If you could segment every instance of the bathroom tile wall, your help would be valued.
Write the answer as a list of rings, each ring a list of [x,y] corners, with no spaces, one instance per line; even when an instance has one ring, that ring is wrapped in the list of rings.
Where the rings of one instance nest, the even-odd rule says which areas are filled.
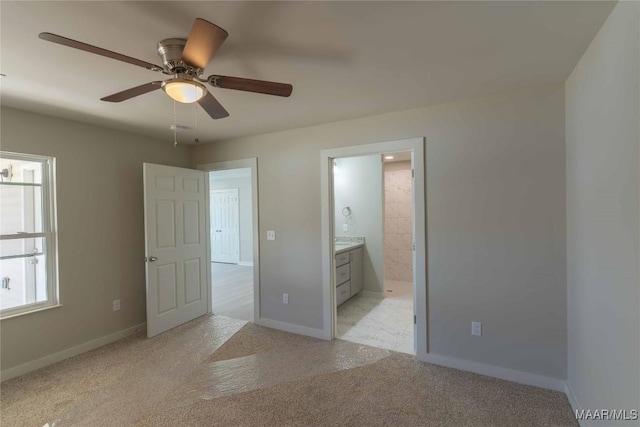
[[[399,162],[386,162],[384,170],[384,188],[385,194],[384,219],[385,279],[409,282],[413,281],[412,272],[413,274],[412,261],[413,254],[412,247],[412,189],[411,166],[410,160]]]

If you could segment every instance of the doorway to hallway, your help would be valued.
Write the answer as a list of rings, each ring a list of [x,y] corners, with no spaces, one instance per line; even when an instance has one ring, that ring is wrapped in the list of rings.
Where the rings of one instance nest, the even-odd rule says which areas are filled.
[[[210,219],[209,223],[211,266],[211,313],[249,321],[254,321],[254,247],[253,188],[252,169],[248,167],[209,171],[208,175],[209,185],[209,207]]]

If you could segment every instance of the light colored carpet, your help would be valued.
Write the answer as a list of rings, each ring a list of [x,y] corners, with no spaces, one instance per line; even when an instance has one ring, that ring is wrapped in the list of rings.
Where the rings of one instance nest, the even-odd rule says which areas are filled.
[[[333,426],[577,426],[564,394],[418,362],[412,356],[343,341],[328,342],[267,329],[218,316],[207,316],[152,339],[137,335],[2,384],[2,426],[39,426],[51,421],[56,425],[101,426]]]
[[[253,323],[247,323],[241,330],[232,337],[210,356],[204,361],[207,363],[237,358],[249,355],[263,353],[268,351],[285,349],[306,344],[322,342],[321,340],[314,338],[290,333],[257,325]]]

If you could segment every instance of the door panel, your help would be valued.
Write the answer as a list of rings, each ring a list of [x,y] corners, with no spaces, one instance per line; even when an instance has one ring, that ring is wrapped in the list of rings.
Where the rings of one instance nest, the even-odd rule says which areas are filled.
[[[156,222],[156,245],[155,249],[164,248],[174,248],[176,240],[175,235],[175,206],[173,201],[169,200],[155,200]]]
[[[155,175],[155,186],[156,190],[160,191],[175,192],[175,179],[173,176],[169,176]]]
[[[201,300],[201,290],[199,284],[201,280],[200,273],[200,258],[190,260],[186,260],[184,264],[185,266],[185,303],[190,304]]]
[[[151,337],[205,314],[207,310],[205,219],[205,173],[200,171],[144,163],[145,253],[146,257],[147,297],[147,335]]]
[[[157,280],[157,287],[156,291],[157,297],[157,308],[158,314],[162,314],[177,308],[177,291],[176,264],[174,263],[158,266],[156,270]]]
[[[199,188],[201,184],[197,179],[184,178],[182,181],[183,185],[183,191],[187,193],[190,193],[197,194],[199,190]]]
[[[183,223],[184,231],[183,235],[184,237],[184,244],[196,244],[200,243],[200,231],[199,226],[200,222],[199,217],[200,206],[198,201],[185,201],[183,204],[183,211],[184,219]]]

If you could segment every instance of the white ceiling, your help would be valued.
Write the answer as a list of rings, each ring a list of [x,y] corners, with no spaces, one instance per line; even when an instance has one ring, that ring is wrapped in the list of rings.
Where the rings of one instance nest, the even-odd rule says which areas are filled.
[[[144,2],[0,2],[0,72],[8,76],[1,79],[1,101],[3,105],[145,134],[163,141],[172,141],[173,103],[161,90],[118,104],[99,101],[101,97],[160,78],[164,75],[38,39],[39,32],[51,32],[160,65],[155,43],[169,37],[186,37],[196,16],[225,28],[231,34],[204,72],[290,83],[295,87],[290,99],[214,88],[210,90],[232,115],[214,122],[201,110],[197,116],[198,132],[191,130],[178,136],[185,143],[197,137],[205,142],[294,128],[434,104],[537,84],[562,82],[567,77],[615,4],[611,2],[516,2]],[[178,105],[177,116],[179,125],[195,126],[194,105]]]
[[[394,152],[392,153],[384,153],[383,158],[385,163],[386,162],[391,162],[410,161],[411,159],[411,152]],[[392,159],[388,159],[385,157],[390,156],[394,157]]]

